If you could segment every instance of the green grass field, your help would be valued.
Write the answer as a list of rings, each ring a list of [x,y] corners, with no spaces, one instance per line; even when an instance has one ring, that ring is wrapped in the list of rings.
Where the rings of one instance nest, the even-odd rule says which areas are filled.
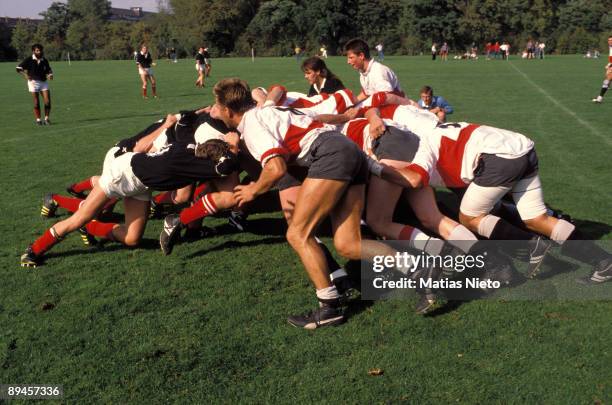
[[[356,307],[346,325],[312,332],[291,328],[285,316],[312,308],[314,293],[298,260],[284,240],[283,221],[278,213],[253,215],[253,233],[232,234],[223,218],[206,219],[206,225],[219,227],[220,236],[177,246],[171,256],[162,256],[157,243],[162,221],[149,222],[142,246],[134,250],[107,243],[102,250],[87,250],[73,234],[49,253],[45,266],[34,269],[19,268],[19,254],[53,222],[39,217],[41,197],[49,191],[62,192],[68,184],[100,172],[104,154],[115,141],[133,134],[167,113],[212,103],[212,82],[224,77],[239,76],[254,86],[279,82],[298,92],[308,89],[294,58],[246,59],[214,59],[212,77],[205,89],[196,89],[193,62],[185,59],[174,65],[161,60],[156,69],[160,100],[141,100],[136,68],[127,61],[54,63],[52,127],[34,127],[27,85],[14,71],[14,63],[0,63],[1,162],[2,172],[0,271],[0,383],[63,384],[65,402],[76,403],[206,403],[299,403],[319,401],[330,403],[612,403],[612,301],[472,301],[436,317],[414,316],[411,301],[385,301]],[[595,239],[611,239],[612,94],[599,106],[590,102],[601,86],[604,62],[566,56],[537,61],[432,61],[425,57],[388,57],[385,61],[399,76],[404,90],[414,98],[422,85],[428,84],[452,103],[457,112],[448,119],[484,123],[524,133],[536,141],[547,202],[571,214]],[[328,63],[350,88],[358,90],[358,75],[339,56]],[[369,368],[382,368],[383,376],[368,376]]]

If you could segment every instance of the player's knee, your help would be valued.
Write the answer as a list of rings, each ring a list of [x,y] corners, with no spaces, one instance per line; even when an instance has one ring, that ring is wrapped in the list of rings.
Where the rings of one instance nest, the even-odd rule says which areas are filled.
[[[610,80],[607,79],[603,81],[602,87],[607,89],[608,87],[609,89]]]
[[[473,232],[477,232],[478,230],[478,222],[479,218],[477,217],[471,216],[460,212],[459,215],[459,220],[462,225],[466,227],[471,231]]]
[[[542,227],[542,225],[546,223],[549,217],[545,214],[541,214],[533,218],[523,220],[523,222],[529,230],[536,231]]]
[[[292,224],[288,228],[286,234],[286,238],[288,242],[294,249],[298,249],[305,245],[306,238],[303,233],[303,232]]]
[[[126,246],[130,247],[134,247],[138,246],[141,240],[141,234],[139,234],[135,235],[128,233],[125,238],[123,242]]]
[[[355,259],[355,260],[360,258],[360,240],[353,238],[334,237],[334,246],[338,254],[343,257],[349,259]]]

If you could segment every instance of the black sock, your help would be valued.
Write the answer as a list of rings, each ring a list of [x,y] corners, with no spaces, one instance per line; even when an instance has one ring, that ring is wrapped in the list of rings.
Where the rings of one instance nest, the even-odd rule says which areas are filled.
[[[533,238],[534,234],[531,233],[514,226],[502,219],[499,219],[495,225],[490,235],[489,239],[496,240],[529,240]]]
[[[607,258],[610,257],[610,254],[590,240],[576,228],[570,235],[567,241],[561,246],[561,253],[572,258],[587,264],[594,265]]]

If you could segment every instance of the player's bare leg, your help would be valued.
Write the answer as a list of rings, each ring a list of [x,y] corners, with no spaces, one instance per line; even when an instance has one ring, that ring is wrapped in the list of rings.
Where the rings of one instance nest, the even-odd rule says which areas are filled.
[[[140,242],[145,229],[148,215],[149,201],[144,201],[127,197],[123,199],[125,215],[125,223],[115,226],[112,230],[112,239],[125,245],[130,247],[137,246]]]
[[[148,98],[147,93],[147,74],[141,74],[140,76],[142,84],[142,96],[144,99]]]
[[[149,80],[150,80],[152,92],[153,97],[155,98],[159,97],[157,96],[156,87],[156,79],[154,75],[147,75]]]
[[[47,125],[51,125],[51,122],[49,118],[50,117],[51,105],[51,100],[50,91],[48,90],[43,90],[41,93],[43,98],[44,108],[44,124]]]
[[[40,104],[39,99],[39,92],[32,92],[33,109],[36,122],[37,125],[42,125],[41,116]]]

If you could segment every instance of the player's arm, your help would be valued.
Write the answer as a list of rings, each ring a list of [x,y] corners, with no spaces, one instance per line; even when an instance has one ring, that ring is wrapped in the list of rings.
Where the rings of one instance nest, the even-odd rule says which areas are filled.
[[[265,164],[257,182],[253,182],[247,185],[239,185],[234,188],[234,197],[240,207],[268,191],[283,177],[287,170],[287,167],[284,158],[280,156],[276,156],[269,159]]]
[[[132,152],[139,153],[145,153],[150,152],[154,142],[157,137],[167,129],[175,125],[177,121],[176,115],[172,114],[168,114],[163,124],[158,128],[150,134],[140,139],[135,145]]]
[[[361,91],[358,96],[357,94],[356,101],[355,105],[356,104],[368,98],[368,95],[366,95],[364,90],[362,88]]]
[[[371,173],[376,176],[400,186],[404,188],[421,188],[424,184],[422,174],[414,170],[409,166],[400,169],[382,164],[369,157],[368,159],[368,166]]]
[[[27,60],[23,60],[16,68],[16,72],[21,75],[27,80],[31,79],[30,78],[28,72],[28,71],[26,68]]]
[[[385,131],[386,127],[380,115],[378,108],[370,108],[365,112],[364,117],[368,119],[369,125],[369,132],[372,139],[376,139],[380,137]]]

